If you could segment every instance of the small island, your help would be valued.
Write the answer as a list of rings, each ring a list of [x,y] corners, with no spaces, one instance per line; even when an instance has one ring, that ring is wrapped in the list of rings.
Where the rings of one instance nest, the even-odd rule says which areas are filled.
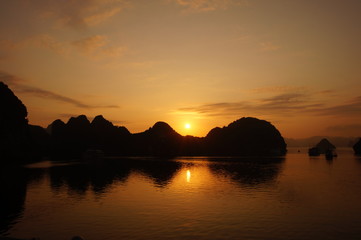
[[[327,139],[325,138],[323,138],[320,142],[313,147],[308,150],[309,157],[310,156],[318,156],[324,153],[327,159],[332,159],[332,158],[337,156],[337,154],[335,152],[336,147]]]
[[[355,144],[353,147],[354,153],[357,155],[361,155],[361,137]]]

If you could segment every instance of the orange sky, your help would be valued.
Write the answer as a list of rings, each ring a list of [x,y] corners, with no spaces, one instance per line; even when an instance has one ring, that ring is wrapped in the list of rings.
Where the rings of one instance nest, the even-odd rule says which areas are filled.
[[[246,116],[256,117],[270,121],[280,130],[283,136],[296,138],[318,135],[345,136],[361,136],[361,0],[309,0],[300,1],[284,0],[63,0],[12,0],[0,2],[0,81],[7,83],[28,108],[30,123],[45,126],[59,118],[65,121],[71,116],[85,114],[90,118],[100,114],[117,125],[124,125],[132,132],[144,131],[158,121],[165,121],[181,134],[203,136],[215,126],[224,126],[237,119]],[[185,123],[192,124],[190,129],[184,128]]]

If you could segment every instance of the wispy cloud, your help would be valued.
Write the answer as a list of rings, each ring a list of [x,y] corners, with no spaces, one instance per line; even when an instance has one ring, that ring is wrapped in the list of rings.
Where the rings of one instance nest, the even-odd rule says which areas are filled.
[[[119,13],[122,9],[121,7],[114,7],[116,8],[108,9],[107,9],[101,12],[99,12],[84,18],[84,22],[88,25],[94,26],[92,25],[97,25],[105,21],[110,18]]]
[[[353,98],[346,102],[334,106],[330,106],[322,109],[318,109],[314,112],[318,115],[335,116],[361,116],[361,95],[357,97]]]
[[[196,106],[182,107],[176,110],[176,114],[192,114],[204,116],[232,116],[247,115],[292,116],[304,115],[315,116],[333,116],[337,117],[350,116],[361,116],[361,96],[359,96],[343,103],[337,105],[333,105],[321,100],[316,100],[323,94],[323,91],[317,92],[306,92],[292,92],[275,95],[271,97],[237,102],[222,102],[205,104]]]
[[[326,128],[327,131],[338,132],[342,132],[340,133],[347,132],[351,132],[355,133],[355,131],[360,132],[361,132],[361,124],[348,124],[346,125],[338,125],[330,126]]]
[[[263,87],[250,89],[249,91],[252,93],[273,93],[278,92],[276,93],[294,92],[304,92],[309,89],[308,88],[304,86],[270,86],[266,87]]]
[[[88,27],[100,24],[106,21],[116,15],[129,4],[129,1],[123,0],[73,0],[69,1],[47,0],[34,0],[26,6],[32,8],[36,8],[38,15],[45,19],[53,20],[57,26],[66,26],[79,29]],[[21,1],[19,0],[13,0],[16,1]]]
[[[32,96],[50,100],[52,100],[73,105],[80,108],[119,108],[115,105],[92,105],[86,104],[76,99],[59,94],[51,91],[40,88],[34,86],[26,85],[26,81],[13,75],[7,73],[0,70],[0,81],[4,82],[10,86],[18,93],[28,94]]]
[[[188,11],[201,12],[208,12],[223,9],[223,10],[235,5],[244,5],[248,4],[248,1],[244,0],[174,0],[175,3],[183,7]]]
[[[8,51],[21,50],[25,48],[29,48],[34,47],[40,48],[47,49],[60,55],[65,55],[71,51],[69,50],[71,50],[66,42],[61,42],[55,39],[55,38],[48,34],[39,34],[17,41],[16,41],[8,39],[3,39],[0,43],[0,50],[4,51]]]
[[[79,40],[73,42],[73,45],[77,48],[82,52],[86,54],[91,54],[105,46],[107,43],[107,37],[103,35],[97,35],[89,37]]]
[[[24,81],[24,80],[15,76],[2,71],[0,71],[0,81],[3,82],[8,85],[15,86],[20,85],[25,82]]]
[[[109,40],[107,36],[103,35],[96,35],[85,38],[72,42],[72,45],[77,49],[84,55],[96,58],[107,57],[116,57],[120,56],[125,52],[126,48],[118,46],[113,46],[109,44]]]
[[[71,42],[67,41],[59,41],[54,37],[48,34],[39,34],[16,42],[8,39],[0,41],[0,51],[6,52],[11,51],[21,50],[25,48],[38,48],[50,50],[50,51],[59,55],[65,56],[69,56],[70,54],[79,53],[90,58],[94,59],[109,58],[120,57],[126,52],[127,48],[122,46],[112,44],[108,36],[102,35],[96,35],[76,40]]]
[[[278,50],[281,49],[281,46],[273,43],[271,42],[264,42],[260,43],[260,50],[264,52],[273,52]]]
[[[323,106],[323,104],[314,102],[310,100],[309,95],[304,93],[284,93],[286,94],[281,94],[268,98],[264,98],[251,101],[229,102],[211,103],[193,107],[184,107],[177,110],[178,113],[191,113],[203,115],[208,116],[233,116],[254,114],[269,115],[287,115],[294,114],[300,111],[317,108]]]

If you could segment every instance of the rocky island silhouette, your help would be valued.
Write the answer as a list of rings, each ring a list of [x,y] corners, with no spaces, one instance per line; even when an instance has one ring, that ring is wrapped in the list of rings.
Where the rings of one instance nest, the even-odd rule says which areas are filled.
[[[361,155],[361,138],[354,144],[353,148],[356,155]]]
[[[0,122],[0,141],[1,159],[35,159],[45,155],[56,157],[64,157],[69,156],[78,157],[90,150],[110,156],[153,156],[162,157],[207,155],[212,156],[280,156],[286,153],[286,144],[280,132],[269,122],[250,117],[244,117],[235,121],[224,127],[217,127],[211,130],[205,137],[183,136],[178,133],[165,122],[158,122],[144,132],[136,133],[130,133],[127,128],[116,126],[99,114],[90,122],[85,114],[70,118],[66,123],[58,119],[51,123],[46,129],[28,124],[26,107],[16,95],[4,83],[0,82],[0,105],[1,109]]]

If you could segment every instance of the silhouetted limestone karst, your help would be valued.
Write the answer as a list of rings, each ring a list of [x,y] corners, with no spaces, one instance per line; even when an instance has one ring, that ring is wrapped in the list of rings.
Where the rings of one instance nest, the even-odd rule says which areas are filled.
[[[92,143],[93,147],[104,151],[108,153],[126,155],[124,154],[129,154],[130,140],[131,135],[129,131],[124,127],[119,127],[115,126],[109,121],[105,119],[102,115],[97,115],[91,123],[92,134],[95,141]]]
[[[63,153],[64,150],[67,149],[67,143],[68,145],[67,138],[68,138],[66,134],[66,125],[62,120],[58,119],[54,121],[46,128],[47,131],[50,136],[50,146],[49,150],[52,156],[54,154],[59,154]]]
[[[40,126],[28,126],[27,111],[26,107],[4,83],[0,82],[0,158],[5,159],[15,159],[23,161],[31,161],[35,157],[41,156],[44,150],[45,146],[43,146],[47,140],[47,135]]]
[[[10,157],[39,156],[47,150],[53,155],[62,157],[67,156],[71,157],[75,156],[79,157],[88,150],[93,150],[118,155],[139,155],[167,157],[181,155],[281,155],[286,154],[286,144],[278,130],[269,122],[250,117],[237,120],[226,127],[212,129],[205,138],[189,136],[182,136],[165,122],[158,122],[152,127],[142,133],[132,134],[124,127],[115,126],[101,115],[96,116],[91,123],[85,115],[70,118],[66,124],[60,120],[56,120],[48,126],[46,131],[41,127],[28,125],[26,107],[22,103],[4,83],[0,82],[0,156]]]
[[[206,150],[210,155],[234,155],[232,156],[241,155],[282,155],[286,153],[286,143],[278,130],[270,123],[266,121],[248,117],[246,118],[242,118],[230,124],[226,127],[220,128],[218,127],[211,130],[205,138]]]
[[[50,145],[49,144],[50,137],[46,130],[43,127],[34,125],[29,125],[28,128],[28,133],[29,139],[28,139],[32,153],[33,156],[38,155],[39,158],[47,153]]]
[[[109,131],[113,129],[114,125],[109,121],[105,119],[102,115],[98,115],[92,120],[91,125],[93,129],[96,129],[100,131]]]
[[[10,155],[20,155],[18,151],[22,151],[26,144],[27,113],[26,107],[4,83],[0,82],[0,154],[4,158]]]
[[[62,121],[63,120],[58,119],[54,121],[53,121],[46,129],[49,134],[54,137],[56,137],[60,136],[64,134],[66,124]]]
[[[85,115],[81,115],[77,117],[71,117],[66,124],[60,120],[56,120],[47,127],[47,130],[50,135],[51,139],[51,143],[50,152],[54,155],[68,155],[72,156],[75,155],[80,156],[82,152],[86,150],[92,141],[91,137],[91,133],[90,122]]]
[[[95,117],[91,123],[85,115],[81,115],[77,117],[71,117],[66,124],[60,120],[57,120],[48,126],[47,130],[51,136],[51,152],[55,155],[62,154],[66,156],[81,156],[86,151],[90,149],[96,150],[100,150],[108,154],[127,155],[130,151],[130,141],[131,133],[124,127],[119,127],[115,126],[101,115]]]
[[[333,152],[336,148],[330,141],[325,138],[324,138],[320,140],[320,142],[313,147],[308,150],[309,157],[310,156],[318,156],[321,154],[326,154],[326,157],[335,156],[337,155]]]
[[[11,131],[18,130],[27,126],[28,121],[27,118],[27,110],[25,106],[18,97],[16,97],[14,93],[9,89],[7,85],[0,81],[0,112],[1,110],[0,119],[0,123],[1,131],[8,129]]]
[[[52,150],[56,150],[68,154],[76,154],[80,155],[88,149],[100,150],[108,154],[120,155],[153,156],[157,156],[168,157],[181,155],[283,155],[286,151],[286,145],[283,138],[277,129],[273,125],[266,121],[253,118],[243,118],[236,121],[223,128],[218,127],[211,130],[208,135],[204,138],[189,136],[182,136],[165,122],[156,122],[154,126],[143,132],[135,134],[131,134],[125,127],[117,127],[100,115],[95,117],[91,123],[84,115],[77,117],[73,117],[65,124],[59,120],[54,121],[47,129],[51,135],[53,145]]]
[[[85,115],[80,115],[77,117],[71,117],[66,124],[68,131],[68,133],[77,137],[81,136],[82,137],[90,134],[90,122]]]
[[[325,138],[323,139],[317,144],[316,145],[315,147],[318,149],[321,154],[323,154],[327,152],[325,151],[331,150],[335,150],[336,148],[335,146],[326,139]]]
[[[164,156],[174,156],[179,154],[180,150],[180,144],[182,140],[182,136],[179,134],[166,123],[164,122],[157,122],[155,125],[144,132],[133,135],[133,149],[135,154],[143,155]]]
[[[204,138],[191,136],[188,135],[183,137],[181,142],[180,149],[180,155],[187,156],[203,155],[207,155],[206,151],[205,150]]]
[[[355,142],[355,146],[354,144],[353,149],[355,153],[355,154],[360,155],[361,155],[361,137],[356,144]]]

